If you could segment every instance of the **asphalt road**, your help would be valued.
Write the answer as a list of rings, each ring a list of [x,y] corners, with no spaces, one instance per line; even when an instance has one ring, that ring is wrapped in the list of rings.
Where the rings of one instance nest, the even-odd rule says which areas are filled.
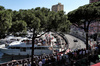
[[[69,47],[71,50],[75,50],[79,49],[86,48],[86,44],[81,40],[71,35],[67,34],[65,34],[65,38],[66,37],[68,41]],[[79,42],[74,42],[74,40],[77,40]]]

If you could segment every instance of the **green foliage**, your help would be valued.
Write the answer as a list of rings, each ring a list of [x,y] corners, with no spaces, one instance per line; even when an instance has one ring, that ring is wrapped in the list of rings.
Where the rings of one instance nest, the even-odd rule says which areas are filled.
[[[66,14],[62,11],[58,12],[54,12],[50,11],[50,9],[42,7],[44,8],[42,8],[38,7],[34,9],[33,8],[31,9],[25,10],[21,9],[18,11],[13,11],[10,9],[6,9],[2,6],[0,6],[0,11],[1,9],[0,14],[0,35],[1,33],[4,34],[9,33],[9,34],[11,33],[16,34],[17,32],[20,33],[26,32],[28,30],[34,29],[37,31],[35,32],[44,31],[48,31],[46,30],[51,31],[51,30],[54,31],[62,31],[64,32],[69,31],[70,23],[67,19],[68,19],[67,15],[64,15]]]
[[[9,9],[8,10],[4,10],[3,6],[2,8],[1,6],[0,9],[3,11],[0,11],[0,35],[6,34],[8,32],[8,33],[17,34],[17,33],[21,34],[25,32],[27,31],[25,30],[29,30],[33,29],[32,45],[32,51],[31,55],[32,54],[31,58],[33,58],[34,52],[34,41],[37,36],[37,35],[39,32],[40,31],[64,31],[62,32],[68,31],[70,24],[70,23],[67,19],[67,15],[65,15],[63,11],[59,12],[56,13],[56,12],[49,11],[51,10],[43,7],[43,8],[38,7],[34,9],[23,10],[21,9],[18,11],[13,11]],[[33,59],[30,60],[33,61]],[[9,32],[7,31],[9,30]],[[33,65],[33,62],[32,63]]]
[[[65,16],[63,11],[59,11],[61,12],[58,12],[60,20],[59,18],[58,23],[59,21],[58,25],[58,29],[59,27],[58,31],[65,32],[69,32],[71,23],[70,22],[68,19],[67,15],[66,14]]]
[[[62,18],[62,19],[58,26],[59,27],[59,31],[64,32],[69,32],[70,30],[70,25],[71,25],[70,21],[69,21],[67,16],[65,14]]]
[[[51,13],[50,11],[47,17],[46,29],[49,30],[50,30],[55,27],[52,25],[56,25],[54,23],[55,15],[56,13],[51,11]],[[56,21],[55,20],[55,22],[56,22]]]
[[[48,16],[47,20],[48,18],[47,23],[47,29],[50,30],[58,31],[59,33],[59,31],[62,32],[68,32],[71,24],[69,20],[66,19],[68,19],[67,15],[65,15],[63,11],[60,11],[56,13],[56,12],[51,11],[51,13],[50,11]]]
[[[18,15],[19,17],[19,12],[17,11],[13,11],[12,21],[14,22],[15,21],[19,20]]]
[[[10,28],[11,28],[12,22],[12,13],[8,12],[10,11],[4,10],[6,11],[0,11],[0,34],[1,36],[7,33]]]
[[[27,28],[27,25],[25,21],[19,20],[18,22],[18,20],[14,22],[13,21],[11,29],[9,31],[13,33],[18,33],[16,32],[22,33],[26,32]]]
[[[77,23],[75,24],[80,25],[84,23],[85,20],[85,22],[88,21],[92,21],[97,19],[100,15],[100,5],[99,7],[100,3],[99,1],[98,3],[94,3],[82,6],[77,9],[72,11],[68,13],[68,19],[73,23]]]
[[[33,23],[29,26],[32,28],[39,29],[40,25],[40,19],[36,17],[34,17],[34,19],[30,22]]]
[[[6,10],[5,9],[3,6],[0,6],[0,11],[2,10]]]
[[[100,3],[100,2],[96,3],[95,3],[82,6],[77,9],[72,11],[68,13],[68,18],[72,24],[76,26],[77,27],[84,29],[84,30],[86,33],[86,47],[88,50],[88,32],[89,26],[92,21],[100,19],[99,16],[100,18],[100,5],[99,7]],[[85,26],[80,26],[83,25]]]

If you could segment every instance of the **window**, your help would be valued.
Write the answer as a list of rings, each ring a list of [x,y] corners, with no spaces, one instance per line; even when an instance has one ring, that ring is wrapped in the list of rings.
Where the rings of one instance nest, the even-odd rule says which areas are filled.
[[[22,42],[26,43],[27,44],[32,44],[32,41],[30,40],[23,40]]]
[[[48,47],[41,47],[41,49],[48,49]]]
[[[32,47],[29,48],[32,49]]]
[[[21,48],[20,49],[21,52],[25,52],[26,50],[27,49],[23,47]]]
[[[41,49],[41,47],[36,47],[33,49]]]
[[[33,49],[37,49],[44,50],[49,48],[47,47],[36,47]]]
[[[20,47],[9,47],[9,49],[20,49]]]
[[[30,49],[30,47],[25,48],[28,49]]]
[[[16,47],[16,49],[20,49],[20,47]]]
[[[26,42],[26,40],[21,41],[24,42]]]
[[[10,47],[11,49],[15,49],[15,47]]]

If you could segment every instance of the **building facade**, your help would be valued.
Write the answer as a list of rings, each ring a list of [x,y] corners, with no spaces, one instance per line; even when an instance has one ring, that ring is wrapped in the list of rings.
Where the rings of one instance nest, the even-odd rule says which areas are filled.
[[[96,2],[100,1],[100,0],[90,0],[90,3]]]
[[[100,25],[99,21],[92,21],[94,22],[90,23],[88,31],[89,36],[90,36],[97,33],[100,34]],[[71,31],[72,33],[76,33],[81,36],[84,36],[85,38],[85,31],[83,29],[79,28],[75,27],[77,26],[72,25],[71,27]],[[83,26],[83,25],[82,24],[82,26]]]
[[[56,4],[58,5],[53,5],[52,7],[52,11],[56,11],[55,12],[59,11],[63,11],[64,10],[64,6],[60,3]]]

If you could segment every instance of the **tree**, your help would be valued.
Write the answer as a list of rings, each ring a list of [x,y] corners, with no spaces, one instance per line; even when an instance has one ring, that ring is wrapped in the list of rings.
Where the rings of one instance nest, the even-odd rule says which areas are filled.
[[[35,40],[35,38],[37,38],[37,37],[41,37],[41,36],[37,36],[37,34],[39,33],[40,30],[41,30],[41,28],[44,28],[46,21],[45,13],[43,13],[44,11],[46,11],[44,7],[44,10],[43,9],[41,10],[41,8],[38,7],[38,8],[36,8],[35,10],[34,9],[32,9],[31,10],[30,9],[25,11],[24,11],[24,14],[25,15],[23,19],[24,21],[26,21],[27,24],[27,26],[30,30],[33,30],[33,37],[32,37],[32,52],[31,52],[31,62],[32,62],[32,66],[33,66],[33,62],[32,61],[33,61],[33,55],[34,55],[34,40]],[[42,12],[43,11],[43,12]]]
[[[39,8],[38,6],[38,10],[36,7],[34,13],[36,17],[40,19],[40,23],[41,25],[40,28],[42,28],[38,30],[43,31],[45,26],[47,22],[47,16],[50,10],[46,8]]]
[[[22,19],[27,23],[27,27],[30,31],[32,28],[31,24],[34,23],[31,21],[33,21],[35,17],[34,10],[32,9],[33,10],[28,9],[30,10],[25,10],[21,13],[22,15]]]
[[[10,32],[13,34],[20,33],[18,34],[24,33],[25,34],[27,30],[27,25],[25,21],[19,20],[20,21],[16,20],[18,21],[12,22],[12,25],[9,31]]]
[[[84,30],[86,33],[86,49],[88,49],[88,31],[90,23],[95,20],[99,20],[98,19],[100,15],[100,10],[99,12],[100,6],[99,8],[100,2],[98,3],[94,3],[82,6],[77,9],[72,11],[68,13],[68,18],[73,25],[80,28],[84,29]],[[85,26],[82,26],[83,25]]]
[[[33,61],[34,49],[34,41],[37,36],[37,32],[40,27],[40,19],[36,17],[34,17],[32,21],[31,19],[31,23],[30,26],[33,30],[33,32],[32,42],[32,46],[31,59],[32,65],[30,66],[33,66]]]
[[[52,12],[49,12],[47,20],[47,28],[46,29],[55,31],[60,32],[58,31],[63,32],[68,32],[69,30],[69,28],[71,24],[69,20],[66,19],[68,19],[67,15],[65,15],[63,11],[60,11],[56,13],[57,12],[50,11]]]
[[[2,11],[0,11],[0,38],[2,38],[6,33],[7,35],[8,30],[11,28],[12,22],[12,13],[10,11],[6,10]]]
[[[4,10],[6,9],[2,6],[0,6],[0,11]]]
[[[57,29],[58,27],[58,31],[63,32],[69,32],[71,23],[70,22],[68,19],[67,15],[64,15],[66,14],[62,11],[59,11],[58,13],[60,18],[61,19],[57,20],[58,25]],[[57,18],[56,17],[56,19],[57,19]]]
[[[12,22],[14,22],[18,20],[19,20],[20,17],[17,16],[19,16],[19,12],[17,11],[13,11],[12,20]]]
[[[64,14],[64,12],[56,12],[58,13],[50,11],[50,9],[46,8],[43,7],[43,8],[38,7],[34,9],[33,8],[31,9],[25,10],[21,9],[18,11],[13,11],[10,9],[6,9],[2,6],[0,6],[0,38],[4,33],[4,35],[9,32],[9,34],[12,33],[14,33],[12,34],[19,32],[17,33],[21,33],[27,30],[27,29],[29,30],[33,30],[32,46],[32,54],[31,52],[32,56],[31,54],[32,59],[31,57],[32,66],[33,66],[33,62],[34,48],[34,42],[35,38],[39,38],[40,37],[47,32],[52,31],[67,31],[69,29],[68,26],[69,25],[70,25],[69,21],[67,19],[67,15]],[[36,35],[41,31],[44,31],[44,33],[39,36]]]

